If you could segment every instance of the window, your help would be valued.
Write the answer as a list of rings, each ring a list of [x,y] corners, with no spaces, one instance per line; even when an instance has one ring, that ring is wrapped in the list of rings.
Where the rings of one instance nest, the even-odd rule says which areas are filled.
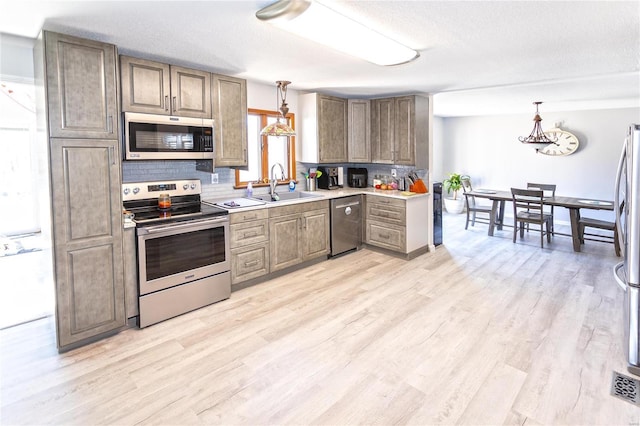
[[[268,124],[275,122],[280,113],[275,111],[248,109],[248,170],[236,170],[236,188],[246,187],[248,182],[252,182],[253,186],[267,185],[269,181],[271,168],[275,163],[279,163],[283,166],[286,178],[278,180],[278,184],[287,184],[291,180],[296,180],[295,149],[295,137],[286,137],[264,136],[260,135],[260,131]],[[285,117],[289,125],[295,129],[295,115],[291,113]],[[281,179],[280,170],[277,166],[274,171],[277,177]]]
[[[38,150],[38,143],[36,126],[35,89],[34,83],[1,80],[0,88],[0,137],[2,152],[0,159],[0,203],[3,207],[0,211],[0,235],[16,235],[40,231],[39,198],[38,186],[41,185],[42,173],[40,168],[45,159],[40,158],[42,152]]]

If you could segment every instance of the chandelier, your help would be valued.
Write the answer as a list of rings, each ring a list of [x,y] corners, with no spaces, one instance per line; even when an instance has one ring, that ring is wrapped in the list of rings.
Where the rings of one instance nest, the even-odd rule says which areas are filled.
[[[287,85],[291,83],[290,81],[276,81],[277,86],[276,101],[276,105],[280,113],[275,123],[269,124],[261,130],[260,134],[270,136],[295,136],[295,130],[288,125],[285,118],[289,110],[286,100]]]
[[[541,127],[541,123],[542,119],[539,114],[538,110],[538,106],[543,103],[541,101],[537,101],[532,103],[536,106],[536,114],[533,120],[535,123],[532,131],[529,136],[525,137],[518,137],[519,141],[525,144],[540,145],[548,145],[557,142],[557,138],[551,139],[544,133]]]

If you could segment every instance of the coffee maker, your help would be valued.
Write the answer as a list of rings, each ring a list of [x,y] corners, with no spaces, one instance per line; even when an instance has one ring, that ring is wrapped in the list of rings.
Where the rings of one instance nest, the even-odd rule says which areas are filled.
[[[320,168],[319,166],[318,171],[322,172],[321,176],[317,180],[317,184],[318,188],[323,189],[328,189],[330,190],[343,188],[343,167],[328,167]]]
[[[347,182],[348,186],[356,188],[366,188],[368,185],[368,172],[366,168],[347,168]]]

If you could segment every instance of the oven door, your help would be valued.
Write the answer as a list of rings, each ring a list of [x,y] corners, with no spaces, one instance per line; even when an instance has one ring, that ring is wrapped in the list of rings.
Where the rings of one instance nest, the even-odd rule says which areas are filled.
[[[228,217],[224,217],[153,226],[144,226],[137,228],[138,238],[138,257],[140,296],[161,290],[225,272],[230,271],[229,224]]]

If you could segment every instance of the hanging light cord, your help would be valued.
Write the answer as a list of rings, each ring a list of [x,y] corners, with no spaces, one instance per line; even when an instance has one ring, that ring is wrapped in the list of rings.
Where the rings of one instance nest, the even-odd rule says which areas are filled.
[[[277,81],[277,106],[279,106],[279,110],[283,119],[285,118],[288,113],[289,109],[286,100],[287,87],[290,82],[288,81]],[[280,103],[281,100],[281,105]]]

